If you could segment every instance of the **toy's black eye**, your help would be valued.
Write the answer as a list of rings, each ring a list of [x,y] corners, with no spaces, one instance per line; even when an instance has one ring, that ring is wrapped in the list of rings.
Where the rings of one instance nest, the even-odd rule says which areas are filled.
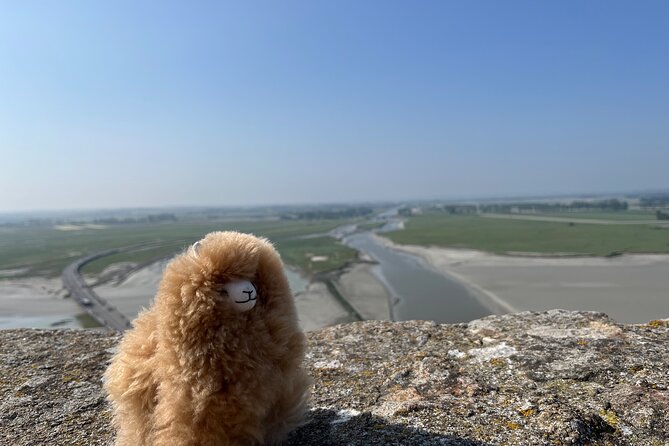
[[[217,293],[223,296],[228,296],[228,291],[225,289],[223,284],[214,284],[212,287],[213,290]]]

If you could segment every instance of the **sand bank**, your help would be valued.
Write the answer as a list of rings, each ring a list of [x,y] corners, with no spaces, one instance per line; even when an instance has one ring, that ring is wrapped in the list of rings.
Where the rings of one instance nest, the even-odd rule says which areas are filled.
[[[293,270],[286,270],[291,286],[295,293],[295,300],[301,326],[308,331],[352,320],[347,312],[330,293],[323,282],[308,283],[308,280]],[[141,309],[150,305],[151,300],[156,293],[166,261],[154,263],[132,273],[119,283],[110,282],[94,288],[96,292],[130,319],[134,319]],[[337,280],[337,285],[345,296],[363,317],[373,319],[388,319],[387,293],[371,271],[371,265],[360,264],[344,271]]]
[[[63,298],[66,294],[59,278],[28,277],[28,278],[0,280],[0,295],[2,299],[0,306],[0,316],[18,315],[29,316],[40,315],[46,313],[68,313],[67,309],[77,310],[77,304]]]
[[[83,312],[72,299],[66,299],[60,278],[27,277],[0,280],[0,328],[16,328],[20,327],[41,328],[66,327],[81,327],[75,316]]]
[[[302,292],[295,295],[295,299],[300,325],[304,331],[310,331],[329,326],[352,321],[348,313],[337,301],[328,290],[326,285],[321,282],[313,282]]]
[[[354,265],[340,276],[337,282],[339,288],[344,296],[348,301],[364,319],[371,320],[386,320],[390,319],[389,302],[390,297],[388,292],[378,276],[377,265],[366,263],[363,263]]]
[[[118,283],[110,282],[94,288],[94,291],[100,296],[114,306],[122,313],[131,320],[135,318],[140,310],[149,306],[158,289],[158,285],[162,276],[167,260],[150,264],[145,267],[135,271],[128,275],[125,279]]]
[[[383,239],[386,245],[395,249],[420,256],[433,268],[461,280],[471,287],[477,288],[491,298],[504,303],[510,311],[534,310],[540,311],[558,308],[574,310],[602,311],[622,323],[644,323],[650,320],[669,317],[669,255],[655,254],[624,255],[612,258],[590,257],[552,257],[502,256],[473,250],[399,245]]]
[[[335,285],[342,296],[360,315],[364,319],[389,320],[389,296],[385,288],[378,279],[373,271],[374,266],[366,263],[352,265],[340,272],[335,281]],[[311,283],[305,290],[296,294],[295,299],[301,326],[306,332],[333,325],[358,320],[351,316],[338,300],[331,293],[323,282],[316,281]]]

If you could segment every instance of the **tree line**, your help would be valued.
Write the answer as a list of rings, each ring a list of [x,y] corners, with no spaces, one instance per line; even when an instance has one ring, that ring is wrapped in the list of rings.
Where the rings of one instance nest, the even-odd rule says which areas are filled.
[[[669,194],[652,194],[654,195],[643,196],[639,198],[639,203],[640,207],[650,208],[665,207],[669,206]]]
[[[282,214],[280,218],[284,220],[310,220],[333,219],[338,219],[362,217],[370,216],[374,211],[374,209],[370,207],[361,206],[359,207],[351,207],[340,209],[321,209],[304,211],[300,211]]]
[[[579,200],[568,203],[521,202],[519,203],[490,203],[474,205],[465,204],[451,205],[433,205],[424,210],[428,212],[443,212],[451,214],[499,213],[540,213],[563,212],[594,211],[594,210],[609,211],[625,211],[629,208],[627,201],[614,199],[589,201]],[[408,212],[410,213],[409,208],[405,208]]]

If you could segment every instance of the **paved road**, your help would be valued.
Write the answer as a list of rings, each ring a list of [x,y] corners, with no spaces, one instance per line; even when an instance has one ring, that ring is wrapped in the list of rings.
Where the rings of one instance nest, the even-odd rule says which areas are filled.
[[[86,283],[79,271],[82,266],[91,261],[101,257],[124,251],[124,248],[117,248],[98,253],[79,259],[66,267],[63,272],[61,277],[64,285],[70,292],[72,298],[92,317],[105,327],[121,332],[131,327],[130,321],[114,307],[108,303],[94,292]]]

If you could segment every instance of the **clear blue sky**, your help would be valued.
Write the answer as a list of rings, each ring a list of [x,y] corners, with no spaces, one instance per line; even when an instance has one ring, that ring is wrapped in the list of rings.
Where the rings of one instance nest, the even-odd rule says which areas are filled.
[[[68,1],[16,1],[4,3],[0,13],[0,211],[181,205],[240,205],[621,191],[669,187],[669,1],[321,1],[216,2]]]

